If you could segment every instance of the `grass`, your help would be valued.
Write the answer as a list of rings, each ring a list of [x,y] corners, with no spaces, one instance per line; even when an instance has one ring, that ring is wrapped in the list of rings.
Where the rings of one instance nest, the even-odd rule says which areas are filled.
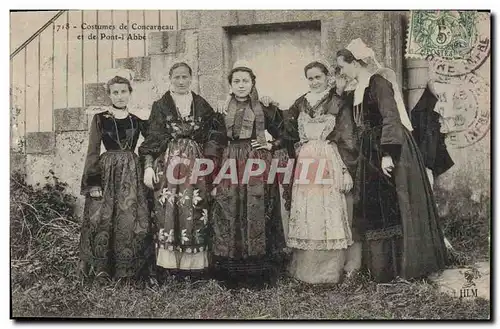
[[[473,264],[480,261],[488,261],[490,258],[490,242],[491,198],[484,199],[479,202],[472,202],[468,190],[464,188],[452,191],[436,190],[435,194],[438,204],[446,205],[447,211],[441,218],[442,228],[446,237],[449,239],[453,246],[458,251],[452,256],[456,256],[454,260],[456,264],[464,265]]]
[[[214,280],[190,282],[169,282],[161,286],[147,287],[139,283],[127,281],[112,281],[104,284],[92,283],[83,283],[73,279],[46,282],[39,281],[30,287],[15,287],[12,294],[13,317],[64,317],[119,318],[196,319],[397,319],[489,319],[489,301],[479,298],[467,300],[452,297],[438,293],[431,284],[424,282],[417,282],[409,284],[399,283],[396,290],[389,293],[377,292],[376,285],[372,283],[355,292],[356,289],[346,289],[342,286],[321,287],[301,284],[292,279],[284,278],[273,288],[254,291],[249,289],[229,290],[222,287]]]
[[[72,215],[73,199],[64,193],[64,184],[52,176],[52,183],[42,187],[31,188],[18,176],[14,176],[11,185],[11,276],[12,316],[17,318],[28,317],[139,318],[168,319],[253,319],[260,320],[283,319],[350,319],[354,320],[377,319],[490,319],[490,302],[481,298],[461,299],[439,293],[431,283],[424,281],[407,282],[401,281],[391,287],[390,291],[377,290],[377,284],[360,275],[352,281],[339,285],[317,286],[304,284],[286,277],[281,278],[276,287],[260,290],[238,289],[227,289],[214,280],[190,281],[176,281],[171,278],[163,285],[147,285],[141,282],[123,280],[85,282],[77,276],[79,222]],[[473,248],[472,253],[477,256],[463,260],[472,262],[485,257],[484,241],[467,242],[471,230],[456,224],[460,219],[451,215],[446,218],[445,230],[457,250],[466,252],[463,248]],[[468,225],[478,226],[475,232],[479,239],[486,229],[478,227],[489,221],[485,219],[480,225],[476,216],[474,221],[464,221]]]

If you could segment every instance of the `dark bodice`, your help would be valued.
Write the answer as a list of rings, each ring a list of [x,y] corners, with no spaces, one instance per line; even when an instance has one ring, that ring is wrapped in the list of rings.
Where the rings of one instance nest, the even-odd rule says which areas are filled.
[[[105,112],[97,114],[97,133],[101,135],[101,138],[106,150],[127,150],[134,151],[137,145],[137,142],[141,133],[146,137],[147,131],[147,121],[143,120],[132,114],[125,118],[116,120],[110,112]]]

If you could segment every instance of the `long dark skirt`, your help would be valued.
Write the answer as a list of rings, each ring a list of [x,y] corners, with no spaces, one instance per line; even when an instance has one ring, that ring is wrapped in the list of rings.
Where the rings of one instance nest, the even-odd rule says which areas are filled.
[[[160,181],[155,192],[155,215],[158,228],[158,236],[156,252],[156,262],[159,268],[168,269],[170,273],[174,273],[178,275],[197,275],[209,267],[208,254],[208,218],[209,206],[208,193],[205,180],[201,178],[195,182],[191,182],[190,172],[195,164],[195,159],[203,157],[202,150],[195,140],[181,138],[171,141],[163,161],[157,162],[157,171]],[[172,176],[181,181],[185,179],[184,182],[169,181],[167,171],[170,166]],[[186,163],[182,165],[174,165],[180,160]]]
[[[148,275],[148,268],[151,263],[154,249],[150,217],[146,197],[146,192],[142,179],[142,169],[137,155],[129,151],[108,151],[100,156],[100,165],[102,172],[102,198],[97,199],[86,196],[83,220],[81,228],[80,247],[81,259],[93,268],[93,272],[97,274],[103,272],[112,277],[138,277],[142,275]]]
[[[231,142],[224,152],[223,163],[228,159],[236,159],[238,174],[238,184],[232,184],[227,180],[223,180],[218,186],[212,209],[212,220],[213,238],[212,245],[214,270],[217,278],[234,282],[272,283],[276,278],[285,244],[281,216],[279,188],[276,182],[268,184],[266,172],[260,179],[250,180],[248,184],[242,184],[241,180],[246,162],[249,158],[265,160],[269,169],[272,157],[271,152],[264,150],[253,150],[249,141]]]
[[[381,169],[381,159],[380,144],[381,126],[362,133],[361,144],[361,153],[356,180],[356,199],[354,228],[364,239],[364,262],[377,282],[389,282],[397,276],[408,279],[424,277],[443,268],[446,264],[446,253],[437,210],[430,184],[417,146],[409,131],[404,129],[404,141],[399,159],[394,159],[395,165],[391,179],[384,175]]]

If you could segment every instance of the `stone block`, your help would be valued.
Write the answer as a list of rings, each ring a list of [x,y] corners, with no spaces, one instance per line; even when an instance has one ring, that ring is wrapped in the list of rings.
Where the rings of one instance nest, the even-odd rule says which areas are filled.
[[[65,108],[61,109],[54,109],[54,123],[56,131],[86,131],[88,123],[87,122],[87,116],[84,108]]]
[[[407,89],[420,89],[425,88],[428,82],[429,78],[429,69],[427,61],[421,60],[407,59],[405,63],[406,74],[407,78],[407,83],[406,85]]]
[[[84,203],[84,197],[80,196],[80,191],[81,179],[86,158],[86,154],[88,145],[88,133],[81,131],[74,131],[70,132],[63,132],[56,134],[56,153],[54,159],[54,171],[57,177],[68,184],[67,192],[77,197],[75,211],[75,215],[78,217],[82,216]]]
[[[237,10],[236,13],[237,21],[237,25],[271,24],[276,23],[299,22],[307,22],[317,20],[328,20],[335,16],[337,12],[333,11],[319,10],[281,10],[277,11],[273,10]]]
[[[179,12],[181,23],[181,29],[185,30],[186,29],[195,29],[199,27],[201,12],[203,11],[197,10],[183,10]]]
[[[185,45],[183,52],[168,54],[154,54],[150,55],[151,61],[151,81],[156,95],[155,99],[161,97],[169,87],[170,83],[169,78],[169,71],[172,65],[177,62],[185,62],[192,68],[193,76],[192,89],[195,91],[198,72],[198,32],[193,30],[184,31],[184,39]]]
[[[345,47],[354,39],[361,38],[367,45],[373,49],[378,60],[384,64],[385,45],[384,44],[385,40],[384,29],[380,28],[373,28],[377,26],[382,27],[384,22],[384,17],[383,13],[375,12],[355,12],[339,11],[337,12],[331,12],[328,20],[321,20],[322,40],[322,53],[327,56],[330,60],[334,59],[336,51]]]
[[[169,70],[176,60],[176,56],[172,54],[168,55],[151,55],[151,68],[152,66],[151,75],[151,81],[153,85],[153,88],[157,90],[157,95],[163,94],[168,88],[170,83],[169,78]]]
[[[152,82],[148,81],[149,82],[141,82],[134,85],[134,90],[130,99],[129,106],[129,112],[133,113],[142,119],[148,119],[150,111],[152,107],[153,102],[157,100],[162,95],[157,95],[156,90]]]
[[[254,10],[238,10],[236,11],[237,21],[237,25],[251,25],[256,24],[256,15],[258,15],[258,11]]]
[[[54,155],[38,154],[26,154],[26,168],[28,169],[26,172],[26,180],[27,184],[35,186],[37,184],[44,185],[47,181],[46,176],[50,176],[49,170],[54,170]]]
[[[226,99],[228,94],[228,90],[227,81],[223,79],[222,74],[212,74],[210,75],[200,75],[199,79],[200,91],[201,96],[205,98],[213,108],[217,108],[216,107],[219,101]]]
[[[328,20],[334,18],[337,12],[336,11],[322,10],[312,10],[311,12],[310,10],[311,20]]]
[[[302,22],[309,22],[309,21],[326,19],[330,18],[328,12],[317,11],[307,10],[260,10],[255,12],[255,17],[254,24],[272,24],[279,23]]]
[[[201,10],[200,13],[200,28],[218,27],[227,26],[232,26],[238,24],[238,19],[236,11],[232,10],[233,11],[227,10]]]
[[[85,107],[94,106],[108,106],[112,104],[109,96],[106,91],[106,87],[105,83],[85,83]]]
[[[474,209],[480,204],[480,212],[486,216],[491,212],[490,206],[491,198],[491,155],[490,151],[491,145],[491,132],[489,132],[481,141],[465,147],[458,148],[446,138],[447,149],[455,164],[449,170],[437,177],[435,183],[436,189],[440,189],[448,192],[444,198],[438,198],[438,202],[445,204],[449,202],[450,207],[454,207],[460,209]]]
[[[437,286],[440,292],[446,293],[452,297],[459,298],[466,300],[472,301],[477,298],[483,298],[490,301],[490,262],[480,262],[472,266],[460,268],[453,268],[447,269],[440,273],[431,276],[430,278]]]
[[[279,10],[260,10],[256,12],[256,24],[263,24],[278,23],[287,22],[288,20],[288,16],[286,12],[287,11]]]
[[[11,175],[14,172],[19,172],[23,175],[27,174],[26,173],[26,157],[27,156],[22,153],[14,152],[10,152],[10,171]]]
[[[322,57],[330,63],[335,63],[336,57],[336,49],[340,49],[338,43],[336,36],[336,32],[337,24],[334,20],[325,20],[321,22],[321,51]]]
[[[181,30],[179,31],[170,31],[154,32],[150,33],[149,45],[148,52],[149,55],[162,54],[172,54],[181,53],[185,51],[186,45],[185,39],[186,31]]]
[[[309,10],[285,10],[284,13],[286,21],[309,21],[313,20],[313,11]]]
[[[124,58],[116,59],[116,63],[117,67],[124,68],[128,69],[134,72],[134,81],[149,81],[151,78],[151,60],[149,56],[145,57],[136,57]]]
[[[55,147],[55,136],[54,132],[28,132],[26,140],[26,154],[53,154]]]
[[[199,30],[198,40],[199,48],[198,56],[199,74],[212,74],[223,70],[224,61],[224,55],[223,57],[225,33],[222,28],[215,28],[211,29]]]
[[[71,132],[61,132],[56,135],[56,144],[57,146],[54,159],[56,176],[62,181],[67,182],[69,191],[74,195],[79,195],[81,179],[85,162],[88,145],[88,133],[80,131],[78,132],[75,131]]]

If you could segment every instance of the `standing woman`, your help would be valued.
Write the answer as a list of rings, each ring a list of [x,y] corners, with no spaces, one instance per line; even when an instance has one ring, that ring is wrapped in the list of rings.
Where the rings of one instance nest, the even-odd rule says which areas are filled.
[[[351,42],[346,49],[340,50],[337,54],[337,65],[345,75],[357,81],[357,85],[354,91],[353,110],[359,138],[360,156],[356,177],[356,191],[359,203],[355,208],[355,226],[363,236],[367,252],[363,255],[367,267],[377,282],[388,282],[398,276],[406,279],[423,277],[441,269],[445,266],[445,250],[436,207],[421,155],[411,133],[412,128],[397,85],[394,78],[389,81],[380,74],[371,72],[367,64],[371,59],[378,68],[373,51],[364,44],[359,38]]]
[[[285,128],[287,139],[296,142],[295,158],[298,165],[293,187],[287,244],[294,251],[289,268],[292,277],[308,283],[337,283],[342,278],[344,271],[349,275],[361,267],[361,244],[357,242],[351,228],[352,220],[352,197],[349,193],[353,185],[352,177],[355,173],[357,155],[351,107],[337,93],[337,88],[330,88],[328,81],[330,74],[328,66],[315,60],[304,67],[304,73],[309,85],[309,92],[298,98],[286,113]],[[300,162],[320,159],[326,162],[326,174],[319,179],[333,179],[330,184],[315,184],[317,164],[309,167],[310,183],[301,183],[298,179],[302,176]]]
[[[155,212],[158,229],[156,265],[180,276],[203,276],[208,266],[208,191],[207,181],[203,179],[191,183],[189,172],[196,159],[207,157],[214,159],[220,156],[222,149],[219,142],[225,143],[225,136],[217,131],[217,124],[214,111],[205,99],[191,91],[192,71],[188,64],[181,62],[173,65],[169,72],[171,87],[158,101],[154,102],[149,120],[150,124],[149,135],[139,148],[139,153],[145,160],[144,183],[150,188],[155,190]],[[170,181],[168,168],[173,169],[171,174],[182,182]],[[174,164],[181,159],[190,163],[186,166]],[[184,176],[185,182],[181,181]]]
[[[285,245],[281,217],[279,188],[276,180],[269,182],[265,174],[260,178],[251,179],[247,182],[243,180],[246,164],[250,161],[261,161],[266,168],[270,168],[272,157],[271,151],[279,146],[280,140],[276,140],[272,143],[266,142],[265,129],[275,138],[279,137],[282,121],[279,110],[273,106],[266,108],[260,103],[256,88],[256,77],[249,65],[238,61],[229,74],[228,79],[232,92],[224,117],[226,132],[229,143],[223,153],[221,172],[236,177],[237,182],[225,180],[218,182],[216,177],[214,184],[216,188],[213,209],[213,260],[216,277],[232,286],[243,284],[258,285],[272,283],[276,280],[281,254]],[[224,167],[234,162],[235,166]]]
[[[131,82],[131,72],[126,70],[116,73],[107,83],[106,88],[113,105],[101,113],[95,114],[91,123],[88,149],[81,186],[81,194],[86,196],[83,220],[80,239],[81,271],[87,273],[90,268],[95,274],[104,273],[114,278],[137,277],[148,274],[146,268],[154,250],[150,225],[150,219],[146,197],[146,190],[143,185],[142,168],[138,157],[134,152],[140,133],[144,136],[147,128],[146,122],[128,112],[127,105],[132,91]],[[106,152],[100,155],[101,143],[106,147]]]

